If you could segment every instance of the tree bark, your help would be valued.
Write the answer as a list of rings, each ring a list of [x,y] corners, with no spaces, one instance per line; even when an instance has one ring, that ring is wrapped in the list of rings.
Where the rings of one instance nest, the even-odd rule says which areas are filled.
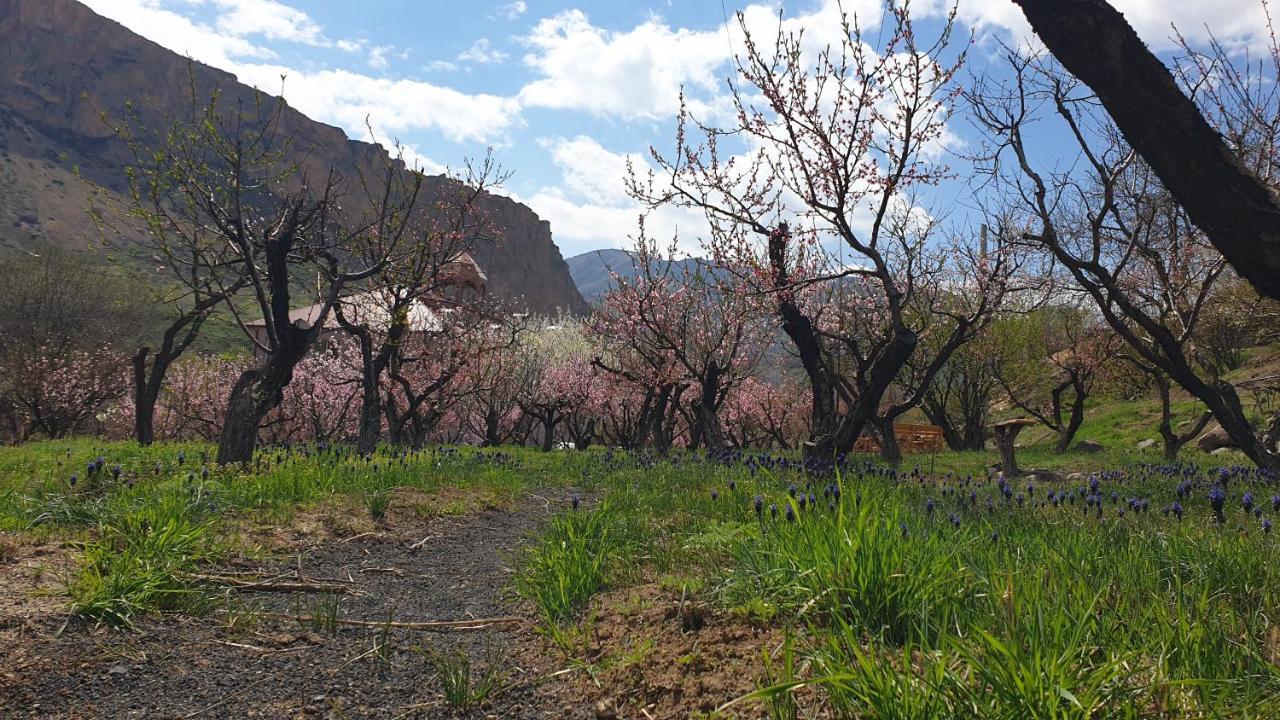
[[[1171,72],[1144,44],[1123,16],[1104,0],[1015,0],[1041,40],[1063,66],[1092,89],[1132,147],[1141,155],[1195,223],[1241,275],[1262,295],[1280,300],[1280,204],[1270,189],[1241,163],[1195,105],[1178,86]]]
[[[220,465],[251,462],[256,447],[258,430],[264,417],[282,401],[284,391],[292,379],[294,369],[305,355],[308,344],[300,344],[291,351],[282,351],[268,356],[260,366],[243,372],[232,389],[225,420],[219,440],[216,462]]]

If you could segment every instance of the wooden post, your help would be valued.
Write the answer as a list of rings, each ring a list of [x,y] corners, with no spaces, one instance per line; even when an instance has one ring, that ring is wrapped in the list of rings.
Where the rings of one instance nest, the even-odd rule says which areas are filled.
[[[1021,471],[1017,466],[1015,454],[1015,441],[1017,436],[1023,428],[1037,423],[1037,421],[1029,418],[1016,418],[995,423],[991,426],[993,431],[995,442],[1001,457],[1001,468],[1007,478],[1011,479],[1021,475]]]

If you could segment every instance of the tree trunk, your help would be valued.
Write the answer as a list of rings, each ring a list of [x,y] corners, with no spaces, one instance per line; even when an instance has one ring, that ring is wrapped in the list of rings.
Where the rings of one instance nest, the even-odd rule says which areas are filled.
[[[1263,295],[1280,300],[1280,204],[1269,188],[1243,165],[1180,87],[1166,65],[1149,50],[1122,16],[1104,0],[1015,0],[1039,37],[1058,61],[1093,90],[1130,145],[1144,158],[1168,190],[1236,270]]]
[[[880,449],[880,455],[883,461],[890,465],[895,466],[900,465],[903,457],[896,435],[892,418],[878,417],[873,422],[879,439]]]
[[[154,413],[158,393],[153,394],[147,376],[147,357],[149,353],[149,348],[145,346],[139,348],[132,359],[135,438],[140,445],[145,446],[152,444],[154,440]]]
[[[267,357],[261,366],[244,371],[233,386],[216,456],[216,462],[221,465],[251,462],[256,447],[258,430],[262,421],[283,399],[283,393],[292,378],[293,370],[305,354],[305,346],[298,352],[280,352]]]
[[[995,426],[994,431],[995,442],[1001,457],[1001,469],[1007,479],[1012,479],[1021,475],[1021,471],[1016,462],[1015,445],[1016,438],[1022,429],[1022,425]]]
[[[376,377],[372,378],[366,373],[362,380],[362,400],[357,443],[357,453],[366,456],[371,455],[376,451],[382,428],[382,414],[381,394]]]

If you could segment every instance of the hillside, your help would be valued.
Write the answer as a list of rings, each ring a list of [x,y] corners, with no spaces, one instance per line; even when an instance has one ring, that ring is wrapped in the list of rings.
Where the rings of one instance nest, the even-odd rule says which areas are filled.
[[[613,287],[613,272],[624,279],[634,277],[637,273],[633,253],[618,249],[602,249],[576,255],[565,260],[572,278],[579,292],[588,303],[595,303]],[[692,258],[675,261],[675,269],[681,269],[687,264],[694,263],[698,260]]]
[[[98,15],[74,0],[0,0],[0,245],[17,248],[44,241],[79,249],[92,247],[96,232],[85,210],[89,190],[76,174],[119,193],[124,190],[125,149],[100,114],[117,117],[130,102],[148,125],[161,127],[161,118],[190,108],[192,85],[200,98],[218,88],[225,103],[253,102],[254,90],[238,82],[233,75],[182,57]],[[561,309],[580,314],[586,307],[554,242],[550,225],[526,206],[497,194],[485,198],[487,209],[502,231],[502,243],[479,245],[473,253],[488,275],[492,291],[534,312],[551,314]],[[310,167],[353,174],[386,156],[382,147],[348,139],[340,129],[316,122],[290,108],[281,129],[292,136],[301,162]],[[429,177],[422,205],[429,205],[449,178]]]

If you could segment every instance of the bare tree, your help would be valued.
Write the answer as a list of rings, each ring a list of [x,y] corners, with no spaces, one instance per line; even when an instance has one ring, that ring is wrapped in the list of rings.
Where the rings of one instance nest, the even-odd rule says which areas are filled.
[[[405,368],[404,347],[408,332],[434,332],[431,328],[414,326],[432,322],[442,310],[467,310],[468,303],[482,302],[485,290],[470,254],[475,244],[496,241],[496,232],[481,205],[487,194],[507,176],[488,154],[479,165],[467,164],[464,173],[458,178],[442,178],[430,204],[421,203],[413,219],[405,249],[381,262],[385,248],[367,243],[360,246],[363,264],[382,267],[370,280],[373,287],[367,292],[336,304],[335,319],[359,344],[363,375],[358,452],[365,454],[375,451],[383,423],[382,380],[390,367]]]
[[[219,96],[215,93],[206,105],[199,102],[193,76],[190,111],[187,118],[163,117],[163,125],[159,130],[146,128],[138,108],[128,104],[122,117],[110,127],[128,149],[131,163],[125,168],[128,192],[122,197],[94,184],[90,210],[105,246],[145,267],[155,267],[165,279],[144,281],[141,286],[168,315],[158,348],[144,343],[137,348],[131,360],[135,439],[144,446],[153,442],[156,405],[170,367],[195,342],[202,328],[219,306],[233,299],[247,284],[246,266],[238,260],[237,250],[226,241],[209,212],[210,206],[192,193],[193,186],[221,166],[218,139],[210,136],[219,121]],[[110,122],[104,111],[103,122]]]
[[[225,299],[242,283],[263,320],[261,333],[246,326],[244,310],[236,303],[224,303],[254,345],[259,360],[242,373],[232,389],[216,455],[219,463],[248,462],[253,456],[261,420],[279,403],[296,367],[323,331],[336,303],[350,287],[375,275],[399,252],[422,179],[420,173],[406,171],[401,163],[377,151],[363,168],[316,167],[309,148],[297,143],[290,130],[298,120],[283,100],[255,94],[253,102],[238,101],[225,108],[216,90],[208,106],[195,106],[190,119],[173,132],[182,140],[160,164],[167,171],[173,192],[159,204],[181,209],[174,223],[228,250],[217,266],[229,268],[226,274],[210,272],[187,286],[201,288],[201,300],[220,295]],[[306,318],[292,315],[296,289],[313,280],[316,284],[312,306]],[[347,193],[351,174],[365,194]],[[155,203],[142,204],[148,214],[156,211]],[[155,219],[165,225],[167,215]],[[211,260],[199,260],[202,269]]]
[[[1230,119],[1261,119],[1254,129],[1266,128],[1274,141],[1280,128],[1280,97],[1274,88],[1274,75],[1280,64],[1274,33],[1270,56],[1266,61],[1273,79],[1256,84],[1266,73],[1253,76],[1241,72],[1220,47],[1214,48],[1212,68],[1181,88],[1173,73],[1144,44],[1121,14],[1103,0],[1015,0],[1042,41],[1063,67],[1090,87],[1128,142],[1217,249],[1264,295],[1280,300],[1280,203],[1272,189],[1275,142],[1249,150],[1231,144]],[[1217,97],[1208,97],[1208,117],[1183,88],[1198,91],[1220,87]],[[1259,168],[1248,155],[1261,147],[1266,149],[1265,168]]]
[[[1259,466],[1279,466],[1271,433],[1265,439],[1254,431],[1232,384],[1205,371],[1196,360],[1195,330],[1225,266],[1223,257],[1164,190],[1154,173],[1103,116],[1100,104],[1048,61],[1010,54],[1012,78],[1006,85],[978,87],[971,97],[975,115],[993,144],[986,168],[1008,188],[1006,202],[1024,212],[1023,240],[1050,253],[1092,302],[1103,319],[1144,363],[1159,370],[1203,402],[1234,442]],[[1056,118],[1076,142],[1079,164],[1059,170],[1045,169],[1025,133],[1027,124],[1044,116]]]

